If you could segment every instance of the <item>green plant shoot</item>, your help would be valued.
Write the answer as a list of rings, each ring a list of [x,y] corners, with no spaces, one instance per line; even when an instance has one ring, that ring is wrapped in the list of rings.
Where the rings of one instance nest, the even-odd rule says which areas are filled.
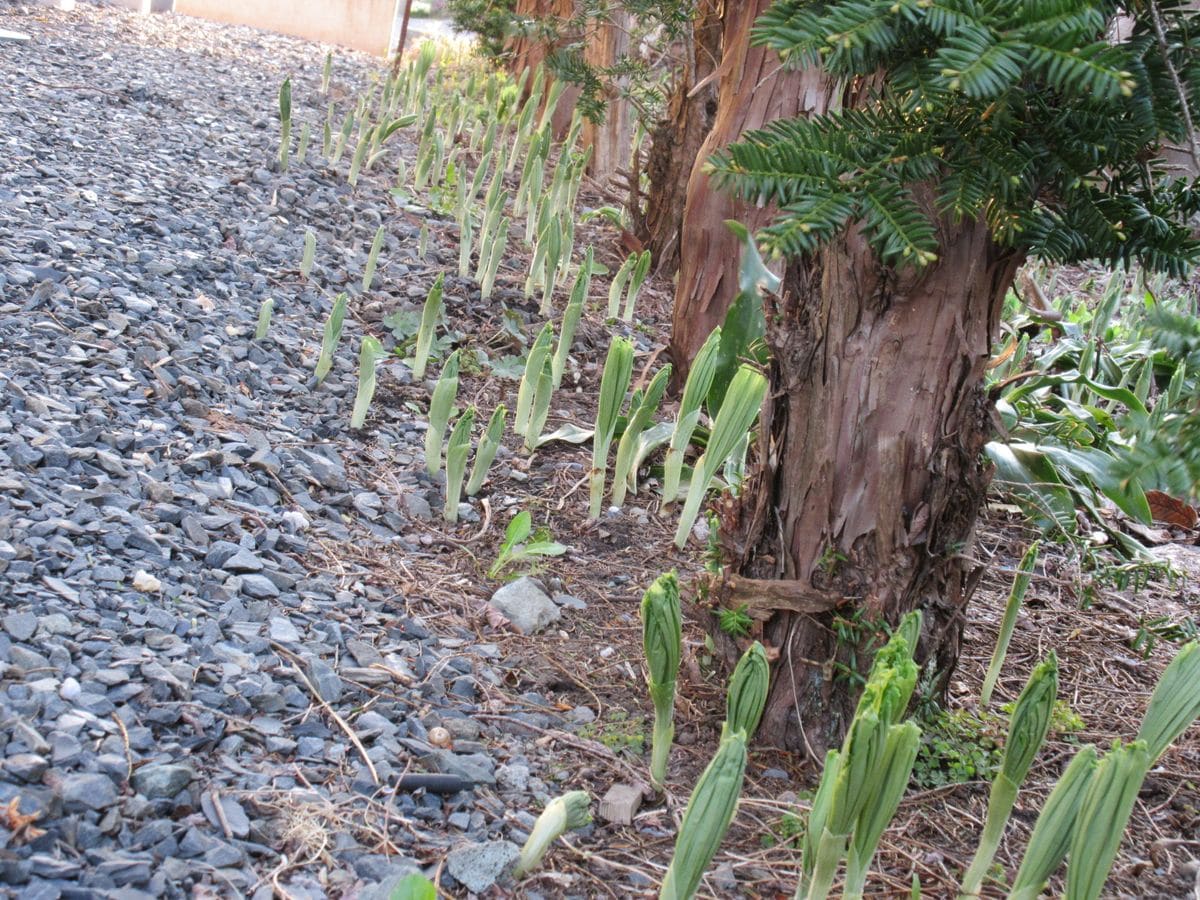
[[[413,379],[420,381],[424,377],[437,323],[442,311],[444,286],[444,275],[440,273],[435,280],[424,303],[419,330],[416,338],[412,368]]]
[[[452,523],[457,521],[458,509],[471,441],[471,432],[473,427],[476,411],[474,407],[468,407],[456,423],[447,442],[446,455],[446,483],[443,516],[445,521]]]
[[[757,417],[767,390],[767,379],[753,367],[742,365],[733,379],[714,423],[707,448],[695,465],[691,482],[676,534],[675,543],[681,550],[685,544],[712,479]]]
[[[361,284],[361,288],[364,293],[370,290],[375,273],[379,254],[383,245],[386,234],[385,225],[379,225],[370,248]]]
[[[609,447],[611,443],[632,374],[633,356],[633,345],[628,339],[615,335],[611,342],[601,380],[599,404],[593,441],[593,451],[592,466],[589,474],[590,484],[589,518],[597,519],[601,512]]]
[[[332,366],[334,353],[341,337],[348,300],[346,292],[341,292],[336,297],[331,313],[326,322],[321,349],[315,372],[316,381],[319,385],[327,375]]]
[[[1021,559],[1003,615],[998,639],[981,689],[980,704],[986,707],[990,702],[991,696],[999,676],[1023,599],[1031,579],[1031,575],[1038,558],[1039,543],[1034,540]]]
[[[361,428],[365,420],[370,403],[376,388],[376,368],[379,361],[385,355],[379,340],[372,336],[365,336],[360,347],[358,385],[350,426],[353,429]]]
[[[429,422],[425,440],[425,454],[427,471],[431,475],[436,475],[441,468],[442,456],[442,446],[446,428],[451,416],[458,388],[459,360],[459,351],[456,350],[448,357],[432,394],[429,412]]]
[[[470,477],[466,487],[466,494],[471,497],[478,493],[495,458],[503,436],[507,409],[504,404],[499,404],[493,413],[477,447]]]
[[[650,780],[652,787],[661,791],[664,784],[669,753],[674,735],[673,717],[676,680],[681,657],[682,641],[682,621],[678,579],[674,571],[658,577],[644,593],[641,605],[644,651],[647,663],[647,684],[655,712],[651,751]]]

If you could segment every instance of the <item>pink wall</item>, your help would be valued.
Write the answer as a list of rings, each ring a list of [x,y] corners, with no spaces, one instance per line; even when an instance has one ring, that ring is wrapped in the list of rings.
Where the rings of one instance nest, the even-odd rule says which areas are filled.
[[[336,44],[385,56],[393,40],[393,29],[397,15],[398,0],[175,0],[175,12],[223,22],[246,25],[313,40]]]

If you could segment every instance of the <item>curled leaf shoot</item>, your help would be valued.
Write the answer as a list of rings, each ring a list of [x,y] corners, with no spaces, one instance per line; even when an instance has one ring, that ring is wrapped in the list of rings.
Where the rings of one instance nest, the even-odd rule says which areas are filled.
[[[644,651],[647,663],[647,685],[655,711],[651,753],[650,780],[654,788],[661,791],[665,780],[668,757],[674,734],[673,715],[676,680],[681,657],[682,637],[681,607],[678,580],[674,571],[663,575],[654,581],[644,594],[641,606]]]
[[[744,731],[749,739],[757,729],[766,703],[769,684],[769,664],[763,645],[755,640],[741,657],[731,676],[727,695],[725,724],[731,731]]]
[[[1038,558],[1039,543],[1034,540],[1021,559],[1002,618],[998,639],[981,690],[980,700],[981,706],[987,706],[999,676],[1013,632],[1016,620]]]
[[[601,513],[609,447],[616,429],[618,417],[624,404],[632,373],[633,347],[628,339],[615,335],[611,342],[601,380],[599,403],[593,440],[593,451],[592,466],[589,473],[590,491],[589,519],[597,519]]]
[[[1162,754],[1200,715],[1200,644],[1193,640],[1183,647],[1164,671],[1153,693],[1137,738],[1146,742],[1152,761],[1156,761]]]
[[[1010,900],[1037,900],[1046,884],[1068,853],[1078,814],[1088,790],[1096,768],[1097,754],[1094,745],[1085,745],[1076,754],[1051,792],[1038,818],[1009,895]]]
[[[680,549],[684,547],[712,479],[758,416],[767,388],[767,379],[751,366],[742,365],[732,380],[723,403],[714,421],[708,445],[696,464],[677,530],[675,542]]]
[[[1058,673],[1056,655],[1052,652],[1035,667],[1014,708],[1001,766],[992,784],[984,830],[974,858],[963,879],[962,894],[967,897],[978,896],[999,846],[1019,790],[1046,736],[1057,695]]]
[[[436,475],[441,468],[442,458],[442,446],[446,428],[451,415],[458,388],[459,360],[459,351],[456,350],[448,357],[432,394],[429,413],[429,422],[425,440],[426,469],[430,475]]]
[[[369,406],[376,388],[376,368],[379,361],[385,354],[379,341],[372,336],[365,336],[360,347],[359,362],[358,386],[351,419],[351,429],[361,428],[365,420]]]
[[[366,292],[370,290],[377,266],[378,257],[384,242],[386,234],[385,226],[379,225],[370,248],[361,284],[362,291]]]
[[[262,302],[260,306],[258,315],[255,339],[260,341],[266,338],[270,327],[274,306],[274,300],[270,298],[266,298]]]
[[[673,856],[660,890],[659,900],[689,900],[695,893],[705,870],[722,842],[734,815],[742,786],[747,762],[747,743],[745,733],[734,732],[724,735],[715,755],[700,777],[691,795],[680,824]]]
[[[438,274],[424,303],[421,320],[415,344],[412,371],[413,378],[419,381],[424,378],[437,323],[442,311],[444,286],[444,274]]]
[[[291,127],[291,83],[289,75],[282,84],[279,91],[279,111],[281,123],[281,136],[278,159],[281,171],[287,172],[289,158]]]
[[[321,383],[332,368],[333,356],[341,337],[347,305],[347,296],[346,292],[340,292],[337,296],[325,326],[322,345],[315,372],[315,376],[317,384]]]
[[[533,403],[542,373],[548,359],[554,331],[552,323],[546,322],[531,347],[526,360],[526,366],[519,386],[513,426],[516,433],[526,437],[528,433]]]
[[[558,797],[551,801],[539,816],[521,850],[513,874],[518,879],[528,874],[536,868],[553,842],[567,831],[584,827],[592,822],[590,811],[591,797],[586,791],[572,791]]]
[[[604,269],[595,265],[593,248],[589,247],[581,265],[571,292],[570,298],[563,316],[559,338],[552,362],[553,385],[556,390],[561,383],[570,349],[588,294],[592,273]]]
[[[649,250],[645,250],[638,254],[628,284],[625,306],[622,315],[623,321],[628,322],[632,321],[638,297],[641,289],[648,275],[651,262],[651,255]]]
[[[663,503],[668,505],[678,498],[680,481],[685,453],[702,414],[702,405],[709,392],[719,360],[719,349],[722,329],[718,325],[710,334],[695,356],[685,384],[669,446],[664,458]]]
[[[671,375],[671,367],[668,363],[655,376],[647,387],[636,409],[631,410],[626,428],[619,440],[615,459],[611,500],[613,505],[619,507],[623,504],[629,483],[632,468],[636,465],[637,451],[642,434],[649,427],[663,396]],[[753,730],[749,729],[747,733],[752,735]]]
[[[307,279],[311,273],[315,259],[316,243],[316,237],[315,232],[311,229],[307,229],[305,233],[303,253],[300,268],[301,276]]]
[[[503,403],[494,410],[477,448],[470,477],[467,482],[466,491],[467,496],[473,496],[479,492],[498,451],[503,436],[507,409]]]
[[[445,521],[452,523],[457,521],[458,508],[466,466],[471,444],[471,435],[476,411],[474,407],[469,407],[460,417],[451,431],[446,450],[446,484],[443,517]]]
[[[626,285],[637,262],[637,254],[631,254],[620,267],[610,284],[608,302],[607,317],[614,320],[619,316],[621,307],[621,297],[625,290]]]

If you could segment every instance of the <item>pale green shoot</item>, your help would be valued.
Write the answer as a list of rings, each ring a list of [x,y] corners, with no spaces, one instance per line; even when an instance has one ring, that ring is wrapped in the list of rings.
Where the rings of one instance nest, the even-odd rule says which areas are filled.
[[[706,450],[696,463],[674,542],[680,549],[684,547],[712,479],[758,416],[767,388],[767,379],[752,366],[742,365],[731,381],[727,394],[714,422]]]
[[[331,313],[326,322],[320,354],[315,371],[316,382],[320,385],[332,367],[333,355],[341,337],[347,305],[347,295],[344,291],[336,296]]]
[[[467,482],[466,491],[467,496],[473,496],[480,490],[497,453],[503,436],[507,409],[504,404],[500,404],[494,411],[477,447],[470,477]]]
[[[980,699],[981,706],[987,706],[999,676],[1013,632],[1016,620],[1038,558],[1039,543],[1034,540],[1021,559],[1003,615],[999,634],[990,664],[983,682]]]
[[[439,273],[424,303],[420,325],[416,339],[412,367],[413,378],[419,381],[424,377],[437,323],[442,310],[444,286],[444,275]]]
[[[626,428],[619,442],[615,459],[611,499],[613,505],[619,507],[623,504],[630,479],[630,471],[635,461],[642,433],[650,426],[653,417],[657,411],[671,375],[671,366],[668,364],[656,374],[647,387],[636,409],[631,410]]]
[[[589,474],[590,484],[589,519],[597,519],[600,515],[604,491],[608,452],[631,379],[633,360],[633,344],[627,339],[616,335],[611,342],[602,376],[595,432],[593,438],[593,451],[592,466]]]
[[[386,234],[385,225],[379,225],[370,248],[361,284],[361,288],[364,293],[370,290],[377,266],[378,257],[384,242]]]
[[[453,410],[453,405],[458,391],[459,351],[455,350],[447,359],[431,398],[429,413],[429,422],[425,440],[425,454],[427,471],[431,475],[436,475],[441,468],[442,458],[442,448],[445,431]]]
[[[446,522],[457,522],[458,508],[466,467],[466,463],[471,444],[471,431],[473,427],[476,411],[474,407],[469,407],[459,418],[451,432],[446,449],[446,484],[443,517]]]
[[[365,336],[360,349],[359,362],[358,387],[353,409],[350,427],[354,429],[361,428],[365,420],[370,403],[376,388],[376,369],[378,361],[385,355],[379,340],[372,336]]]

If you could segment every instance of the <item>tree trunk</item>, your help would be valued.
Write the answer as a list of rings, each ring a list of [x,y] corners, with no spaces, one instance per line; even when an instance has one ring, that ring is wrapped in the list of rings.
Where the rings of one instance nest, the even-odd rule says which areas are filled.
[[[981,389],[989,348],[997,330],[1003,299],[1021,260],[994,245],[983,222],[940,223],[940,259],[923,271],[885,269],[855,228],[810,260],[788,267],[782,298],[767,311],[772,387],[760,418],[767,451],[738,505],[725,509],[722,533],[728,568],[741,576],[726,583],[721,602],[733,608],[746,604],[764,624],[763,639],[779,653],[759,738],[819,757],[841,739],[883,628],[913,608],[924,611],[924,627],[918,658],[929,661],[943,686],[956,662],[972,576],[961,554],[969,548],[989,477],[981,452],[991,432],[991,407]]]
[[[592,147],[592,155],[588,164],[589,174],[603,185],[621,170],[629,167],[633,136],[633,118],[631,104],[619,95],[619,89],[623,84],[607,85],[605,100],[606,106],[604,120],[598,123],[586,122],[582,134],[583,145]],[[613,9],[610,20],[588,23],[588,35],[583,57],[590,66],[608,69],[629,53],[629,35],[633,25],[633,17],[629,12]],[[569,115],[571,104],[563,104]]]
[[[670,93],[667,110],[652,133],[647,168],[649,188],[645,205],[636,204],[632,212],[635,218],[634,232],[650,251],[658,273],[672,275],[678,270],[680,262],[680,236],[689,179],[716,114],[717,98],[715,76],[721,57],[723,2],[719,0],[700,0],[685,52],[684,67]]]
[[[754,233],[775,215],[772,207],[755,207],[713,187],[702,168],[710,155],[737,139],[745,131],[762,127],[774,119],[826,112],[834,103],[836,84],[817,68],[784,71],[774,50],[749,46],[750,27],[773,0],[755,0],[744,3],[727,2],[724,7],[722,54],[716,119],[697,156],[690,175],[679,245],[681,257],[669,352],[678,380],[684,377],[694,354],[713,329],[724,321],[725,314],[736,293],[740,244],[723,223],[727,219],[738,219]]]

